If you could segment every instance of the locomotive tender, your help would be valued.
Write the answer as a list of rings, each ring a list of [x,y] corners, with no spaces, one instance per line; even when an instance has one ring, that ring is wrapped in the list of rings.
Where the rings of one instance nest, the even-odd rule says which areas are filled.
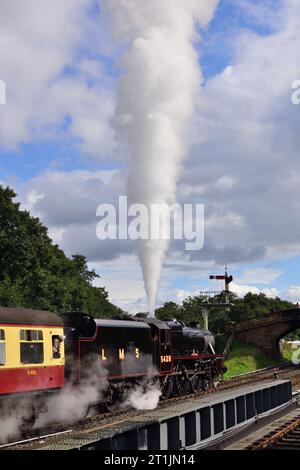
[[[127,388],[146,379],[158,381],[164,398],[168,398],[174,394],[184,394],[213,386],[216,378],[224,371],[223,356],[214,353],[214,336],[209,332],[194,328],[187,328],[182,322],[175,320],[162,321],[157,319],[133,320],[98,319],[84,313],[72,312],[59,316],[51,312],[18,308],[0,308],[0,398],[55,392],[63,389],[68,383],[79,384],[91,380],[99,382],[105,381],[107,386],[104,399],[108,406],[114,406],[120,399]]]

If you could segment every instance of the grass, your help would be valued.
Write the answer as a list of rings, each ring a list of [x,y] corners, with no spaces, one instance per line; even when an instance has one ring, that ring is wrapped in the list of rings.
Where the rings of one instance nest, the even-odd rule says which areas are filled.
[[[224,379],[227,379],[235,375],[253,371],[270,366],[276,365],[276,362],[266,355],[263,351],[259,349],[255,346],[238,340],[234,340],[231,347],[229,354],[225,362],[225,364],[228,370],[224,375]]]
[[[285,342],[282,347],[282,354],[283,358],[289,361],[291,361],[293,352],[294,352],[291,347],[291,344],[289,344]]]
[[[228,370],[224,375],[224,380],[236,375],[249,372],[269,366],[276,365],[276,362],[270,358],[261,350],[255,346],[238,340],[234,340],[231,346],[230,352],[226,359],[225,364]],[[216,335],[216,343],[215,348],[217,353],[223,353],[228,340],[228,336],[224,334]]]

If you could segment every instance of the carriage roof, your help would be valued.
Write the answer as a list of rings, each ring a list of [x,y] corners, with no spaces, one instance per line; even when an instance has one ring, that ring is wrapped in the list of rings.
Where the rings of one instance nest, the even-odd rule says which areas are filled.
[[[55,326],[62,326],[63,324],[62,319],[55,313],[43,310],[28,309],[24,308],[20,308],[0,307],[0,324],[23,325],[32,325]]]

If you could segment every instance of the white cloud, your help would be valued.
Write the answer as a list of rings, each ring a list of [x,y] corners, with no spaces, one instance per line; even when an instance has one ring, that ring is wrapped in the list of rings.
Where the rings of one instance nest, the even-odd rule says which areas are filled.
[[[259,290],[257,287],[245,285],[240,285],[233,283],[231,283],[230,288],[231,291],[236,294],[240,297],[244,297],[247,293],[259,294],[260,291]]]
[[[69,172],[50,171],[43,173],[20,185],[18,192],[21,199],[24,203],[24,207],[29,208],[37,215],[41,217],[47,226],[64,227],[77,224],[84,225],[87,223],[97,223],[96,210],[99,204],[103,202],[111,202],[116,204],[125,184],[122,172],[100,170],[95,172],[84,170],[74,170]]]
[[[239,277],[239,281],[244,283],[265,284],[270,284],[276,280],[281,275],[281,271],[272,269],[273,268],[255,268],[251,269],[248,269],[243,271],[242,275]]]
[[[295,285],[291,285],[293,286],[288,287],[286,291],[286,298],[292,301],[293,302],[300,302],[300,286]]]
[[[262,293],[266,295],[267,297],[274,298],[279,295],[279,291],[275,288],[260,289],[254,286],[250,285],[243,285],[232,283],[230,285],[230,290],[237,295],[242,298],[247,294],[250,293],[254,294],[258,294]]]
[[[233,177],[224,175],[224,176],[221,177],[216,181],[215,186],[218,189],[223,190],[227,190],[231,189],[234,185],[235,184],[235,180]]]
[[[28,192],[26,196],[26,206],[29,211],[32,209],[37,202],[45,197],[45,195],[43,194],[39,194],[33,189]]]
[[[205,204],[206,223],[205,246],[198,259],[212,259],[219,263],[226,262],[261,261],[275,257],[284,257],[299,251],[300,168],[298,154],[299,144],[300,107],[291,104],[291,82],[300,76],[300,3],[291,0],[282,3],[276,14],[279,19],[271,34],[262,36],[249,30],[237,30],[233,43],[234,47],[230,63],[223,72],[207,80],[204,87],[197,117],[193,126],[194,132],[190,158],[182,174],[181,185],[186,190],[180,195],[185,202],[200,202]],[[264,2],[264,11],[270,6],[270,2]],[[246,9],[250,2],[243,2]]]
[[[136,313],[147,310],[147,303],[139,264],[135,255],[126,255],[119,258],[117,262],[112,260],[101,264],[95,263],[91,263],[91,266],[100,274],[101,278],[95,281],[93,285],[104,287],[108,290],[110,300],[121,308],[130,313]]]
[[[267,288],[262,290],[262,294],[263,292],[267,297],[272,298],[280,297],[285,300],[285,297],[283,296],[281,296],[281,294],[277,288]]]
[[[189,291],[181,289],[179,289],[176,293],[176,300],[180,303],[182,303],[183,300],[190,296],[192,296],[192,293]]]
[[[88,12],[89,8],[94,5],[95,0],[21,0],[0,0],[1,21],[0,46],[1,79],[7,84],[7,104],[1,107],[0,122],[0,146],[15,149],[20,144],[42,136],[57,137],[56,130],[61,136],[64,131],[67,136],[76,139],[84,151],[103,158],[112,151],[113,139],[109,121],[113,112],[113,102],[111,86],[103,70],[102,63],[83,58],[77,66],[80,49],[88,48],[99,53],[99,45],[92,42],[91,33],[93,21],[98,21],[97,15],[92,19]],[[67,73],[69,78],[63,77]]]
[[[101,203],[111,203],[118,209],[118,196],[125,193],[125,181],[122,171],[109,170],[90,171],[84,170],[76,170],[69,172],[48,171],[24,183],[14,185],[18,196],[18,200],[22,202],[22,207],[30,210],[33,216],[38,216],[49,229],[49,234],[53,239],[68,255],[79,253],[85,255],[90,262],[102,260],[113,260],[124,254],[133,253],[133,248],[131,240],[98,240],[96,233],[96,229],[99,219],[96,215],[97,206]]]

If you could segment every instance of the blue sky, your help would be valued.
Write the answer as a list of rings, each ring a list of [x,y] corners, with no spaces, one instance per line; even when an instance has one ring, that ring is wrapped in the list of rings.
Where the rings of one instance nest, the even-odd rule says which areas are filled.
[[[96,165],[94,161],[79,152],[73,139],[67,139],[63,132],[68,126],[70,119],[66,119],[58,124],[61,130],[61,135],[49,140],[40,139],[39,135],[25,143],[19,142],[14,149],[0,148],[0,177],[5,180],[11,176],[22,180],[26,180],[53,166],[64,171],[69,171],[73,169],[82,168],[94,170]],[[201,40],[197,46],[201,61],[201,67],[205,81],[221,72],[228,65],[232,63],[233,57],[233,42],[237,30],[248,29],[260,35],[270,35],[273,31],[269,24],[265,25],[251,21],[245,10],[239,6],[239,1],[221,0],[212,21],[206,29],[200,29]],[[77,62],[86,57],[98,60],[99,56],[89,48],[85,41],[84,47],[78,48],[73,66],[66,66],[61,74],[66,77],[76,77]],[[101,55],[101,61],[104,65],[113,82],[117,77],[119,69],[117,63],[117,58]],[[95,20],[100,14],[100,7],[93,1],[88,14]],[[279,9],[280,0],[272,0],[272,6],[274,10]],[[251,4],[256,5],[263,2],[257,0],[252,0]],[[94,79],[86,79],[87,86],[93,83]]]
[[[221,0],[210,23],[205,30],[199,30],[200,40],[196,45],[204,81],[199,92],[202,100],[195,111],[189,137],[188,151],[178,183],[178,200],[205,203],[207,216],[206,243],[204,251],[196,254],[186,254],[179,246],[171,245],[162,275],[158,303],[168,300],[182,301],[184,297],[202,289],[220,287],[207,281],[209,274],[221,272],[226,261],[233,273],[236,291],[242,295],[249,289],[296,300],[300,299],[299,265],[300,257],[299,191],[300,169],[298,161],[300,110],[290,104],[291,82],[300,78],[299,41],[300,6],[293,0],[282,2],[278,0]],[[12,0],[9,7],[0,1],[0,9],[6,25],[0,39],[0,78],[7,83],[7,105],[0,105],[0,181],[14,187],[22,204],[49,226],[50,235],[67,253],[82,252],[101,275],[100,284],[108,288],[112,300],[131,312],[145,308],[145,295],[140,267],[132,244],[102,245],[95,239],[96,209],[98,203],[107,202],[124,193],[129,162],[118,146],[113,125],[121,57],[127,45],[111,36],[107,20],[95,0],[54,1],[46,19],[41,5],[37,9],[34,0],[25,0],[21,7],[18,0]]]

